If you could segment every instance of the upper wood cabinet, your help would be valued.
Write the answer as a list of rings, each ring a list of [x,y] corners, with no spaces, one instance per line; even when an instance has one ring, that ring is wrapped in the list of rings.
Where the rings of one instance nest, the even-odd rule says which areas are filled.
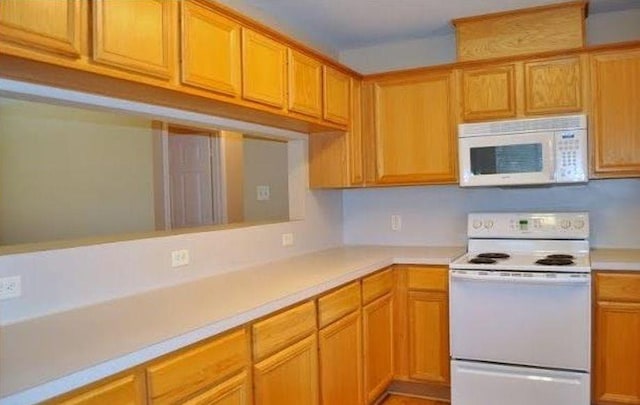
[[[351,81],[350,76],[328,66],[324,66],[323,73],[323,90],[324,102],[323,115],[326,120],[339,124],[348,124],[349,122],[351,107],[350,103]]]
[[[175,45],[177,29],[177,6],[174,0],[138,0],[134,1],[122,0],[95,0],[93,4],[93,55],[96,62],[161,78],[168,79],[173,76],[175,60]]]
[[[105,382],[100,382],[78,392],[60,397],[44,403],[51,405],[97,405],[110,404],[133,405],[141,405],[146,404],[144,376],[137,373],[132,373],[114,379],[110,379]]]
[[[289,76],[288,109],[295,112],[319,118],[322,114],[322,64],[318,61],[300,52],[290,49],[288,51],[288,70]]]
[[[240,44],[240,25],[236,22],[219,13],[214,11],[197,1],[187,0],[181,2],[181,83],[233,96],[240,95],[241,71]]]
[[[550,114],[558,114],[583,111],[584,107],[585,80],[583,57],[577,56],[519,61],[511,63],[463,69],[461,73],[461,96],[463,121],[481,121]]]
[[[580,111],[583,107],[582,96],[583,79],[581,61],[580,56],[568,58],[528,62],[524,62],[524,73],[525,115],[548,114]]]
[[[602,405],[625,404],[640,404],[640,274],[600,272],[596,274],[595,295],[596,299],[595,308],[594,363],[593,370],[594,388],[593,399],[595,404]]]
[[[0,35],[1,41],[23,46],[27,49],[31,48],[77,58],[80,54],[81,32],[81,0],[1,0],[0,5]]]
[[[374,110],[376,178],[376,183],[384,184],[423,183],[456,183],[456,156],[454,84],[453,76],[450,71],[438,71],[414,76],[384,79],[374,83]]]
[[[351,80],[352,88],[351,92],[352,98],[351,123],[347,135],[349,174],[350,186],[364,185],[364,144],[362,124],[362,82],[359,80]]]
[[[468,69],[462,71],[462,112],[464,121],[485,120],[516,117],[516,68],[515,63],[497,66]]]
[[[286,46],[270,38],[249,29],[242,27],[242,56],[243,98],[282,109],[285,105],[287,56],[287,50]]]
[[[592,169],[595,177],[627,177],[640,175],[640,48],[635,49],[596,53],[590,56],[591,63],[591,92],[590,137],[592,141]]]

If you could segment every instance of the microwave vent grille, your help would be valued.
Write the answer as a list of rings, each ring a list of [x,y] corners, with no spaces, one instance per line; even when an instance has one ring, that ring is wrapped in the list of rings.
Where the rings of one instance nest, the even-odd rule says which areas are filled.
[[[570,116],[566,116],[536,119],[527,119],[468,124],[459,124],[459,136],[464,137],[486,135],[494,135],[520,133],[582,129],[586,128],[586,115],[574,115]]]

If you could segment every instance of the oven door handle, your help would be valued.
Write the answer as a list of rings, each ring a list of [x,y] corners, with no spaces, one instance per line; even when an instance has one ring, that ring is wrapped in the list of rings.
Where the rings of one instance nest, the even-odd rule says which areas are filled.
[[[549,277],[537,275],[533,276],[515,276],[511,275],[507,276],[498,274],[490,274],[464,273],[453,271],[450,274],[451,280],[486,282],[499,282],[517,284],[533,284],[556,285],[588,285],[592,279],[589,274],[579,275],[578,277],[567,274],[561,274],[554,277]]]

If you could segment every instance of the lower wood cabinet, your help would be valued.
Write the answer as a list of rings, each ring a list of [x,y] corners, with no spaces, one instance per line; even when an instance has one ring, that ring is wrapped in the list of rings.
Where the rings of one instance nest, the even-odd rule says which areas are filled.
[[[254,365],[254,396],[256,405],[308,404],[315,405],[319,403],[318,379],[318,354],[316,333],[277,353]]]
[[[251,399],[251,387],[249,383],[248,373],[245,371],[236,376],[225,381],[187,401],[181,403],[184,405],[247,405],[252,404]]]
[[[47,401],[46,404],[67,405],[101,405],[108,404],[131,405],[140,405],[146,403],[145,392],[145,383],[144,376],[140,373],[133,372],[117,378],[99,382],[81,390],[58,398],[51,401]]]
[[[318,322],[320,326],[319,339],[320,379],[321,402],[325,405],[363,405],[362,382],[362,344],[361,289],[360,282],[357,281],[322,296],[318,300]]]
[[[594,393],[592,397],[594,403],[600,405],[627,404],[640,404],[640,273],[598,272],[596,276],[595,291],[595,328],[593,353],[594,361],[592,372]]]
[[[393,296],[390,292],[363,307],[364,364],[364,386],[366,403],[371,404],[383,393],[393,378]]]

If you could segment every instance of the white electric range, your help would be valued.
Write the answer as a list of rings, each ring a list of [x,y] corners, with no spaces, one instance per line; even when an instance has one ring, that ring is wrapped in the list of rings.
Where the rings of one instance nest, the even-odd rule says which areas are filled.
[[[450,324],[452,399],[453,405],[588,405],[590,401],[591,271],[589,255],[589,218],[587,213],[488,213],[468,215],[468,252],[450,264]]]

